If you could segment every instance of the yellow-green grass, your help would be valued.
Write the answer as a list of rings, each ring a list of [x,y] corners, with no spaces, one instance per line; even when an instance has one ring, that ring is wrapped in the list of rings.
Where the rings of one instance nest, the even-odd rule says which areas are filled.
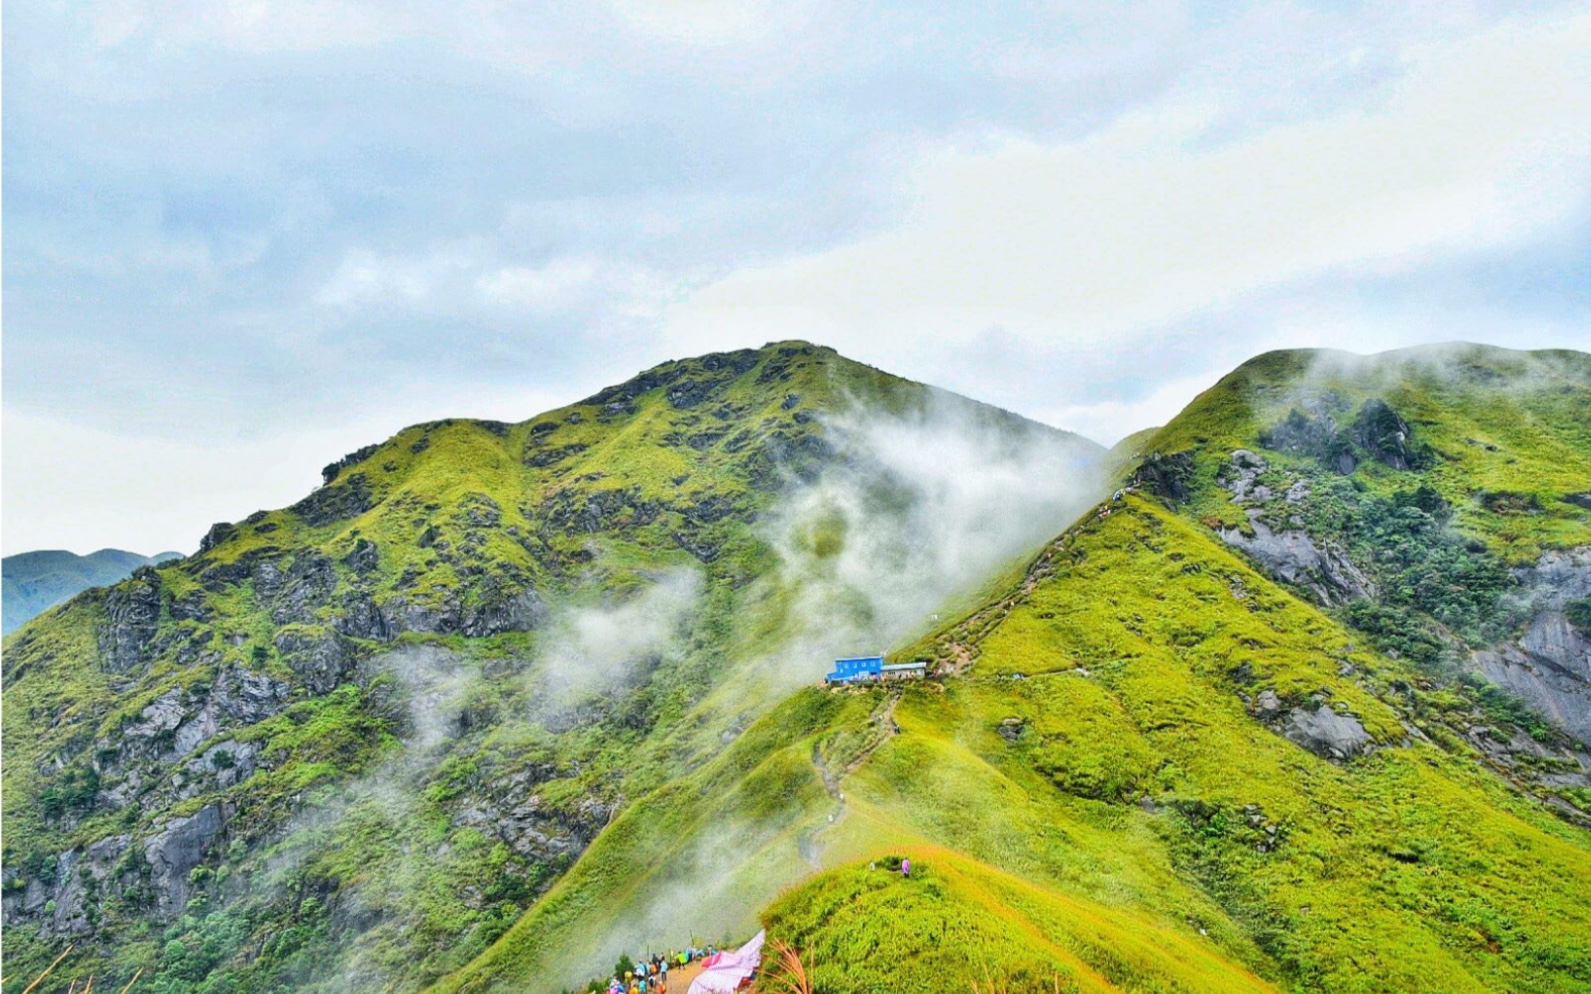
[[[912,860],[910,878],[874,862],[855,862],[819,876],[775,902],[763,916],[771,938],[787,942],[811,958],[813,986],[820,990],[871,992],[920,992],[993,988],[1006,991],[1080,992],[1177,991],[1234,994],[1277,990],[1205,941],[1149,919],[1039,886],[942,847],[912,845],[892,854]]]

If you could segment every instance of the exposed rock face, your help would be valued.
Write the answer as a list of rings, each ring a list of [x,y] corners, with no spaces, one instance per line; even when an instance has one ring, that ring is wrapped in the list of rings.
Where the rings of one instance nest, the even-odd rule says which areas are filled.
[[[1262,500],[1271,496],[1264,486],[1257,486],[1257,477],[1269,468],[1268,462],[1262,457],[1247,449],[1236,449],[1231,454],[1229,465],[1222,475],[1223,485],[1233,493],[1233,502],[1240,503],[1251,497]],[[1257,489],[1265,493],[1253,493]]]
[[[289,508],[310,525],[319,526],[358,516],[374,507],[374,500],[365,473],[356,473],[347,477],[345,481],[325,485],[315,491],[308,497]]]
[[[544,624],[549,612],[545,603],[534,589],[515,592],[496,590],[484,599],[480,605],[465,612],[461,627],[463,634],[472,637],[484,637],[509,632],[531,631]]]
[[[323,484],[331,484],[343,470],[364,461],[376,452],[379,446],[374,443],[363,447],[322,468]]]
[[[103,667],[112,673],[127,673],[150,659],[148,648],[158,629],[161,597],[160,582],[156,574],[150,572],[138,576],[135,581],[110,589],[105,596],[106,619],[98,634],[98,646]]]
[[[1420,454],[1412,445],[1413,429],[1393,408],[1380,399],[1372,399],[1365,402],[1349,431],[1350,438],[1376,460],[1396,470],[1408,471],[1420,464]]]
[[[1324,467],[1345,476],[1353,473],[1365,456],[1397,470],[1406,471],[1419,467],[1424,461],[1422,449],[1414,444],[1413,429],[1399,413],[1378,397],[1367,400],[1347,426],[1339,424],[1338,418],[1346,412],[1346,405],[1335,393],[1328,393],[1303,403],[1306,412],[1295,409],[1280,423],[1261,433],[1261,444],[1271,450],[1312,456]]]
[[[1492,682],[1524,699],[1530,706],[1580,742],[1591,745],[1591,637],[1572,625],[1565,612],[1570,602],[1591,596],[1591,547],[1581,547],[1571,551],[1551,551],[1543,555],[1535,567],[1514,571],[1522,586],[1531,596],[1535,611],[1520,638],[1473,654],[1472,664]]]
[[[278,624],[305,624],[315,622],[317,609],[328,603],[337,583],[337,574],[334,564],[329,558],[305,551],[295,557],[285,576],[270,570],[267,588],[275,595],[271,610],[272,620]]]
[[[102,739],[96,742],[96,751],[104,758],[99,761],[102,773],[117,773],[126,759],[149,759],[169,762],[192,751],[225,728],[252,724],[277,714],[285,705],[290,692],[288,686],[267,676],[237,667],[223,671],[203,696],[193,697],[179,688],[172,688],[144,708],[138,721],[123,729],[119,740]]]
[[[129,844],[129,835],[117,835],[98,840],[84,851],[72,850],[59,857],[53,881],[47,885],[41,880],[32,880],[20,900],[14,902],[9,891],[5,910],[8,923],[18,913],[32,916],[47,915],[42,924],[42,934],[54,937],[80,936],[94,931],[90,916],[90,899],[112,880]]]
[[[1304,531],[1296,529],[1278,533],[1265,524],[1258,511],[1249,511],[1253,536],[1237,528],[1217,530],[1222,540],[1244,552],[1274,577],[1311,592],[1319,603],[1330,606],[1373,595],[1375,586],[1341,551],[1329,546],[1323,549]]]
[[[512,775],[491,790],[489,796],[477,798],[456,815],[456,823],[473,826],[501,839],[518,854],[534,861],[562,866],[573,863],[612,817],[613,807],[596,797],[586,797],[571,811],[555,811],[546,806],[536,788],[556,772],[548,767],[533,767]]]
[[[1131,485],[1154,494],[1175,503],[1187,500],[1191,493],[1190,487],[1194,466],[1194,458],[1192,452],[1181,452],[1168,455],[1152,454],[1144,460],[1134,475]]]
[[[168,916],[179,913],[185,908],[191,895],[190,872],[202,862],[209,849],[224,827],[224,816],[220,805],[209,804],[191,816],[174,820],[144,842],[144,854],[151,870],[157,904],[161,914]]]
[[[355,661],[354,654],[338,635],[332,632],[316,632],[290,629],[278,633],[274,640],[274,644],[288,666],[303,679],[304,683],[314,694],[328,693],[340,683]]]
[[[7,925],[24,919],[38,923],[44,937],[71,937],[95,932],[94,907],[105,892],[128,894],[147,877],[154,903],[163,917],[170,918],[184,911],[192,894],[191,871],[204,860],[225,826],[225,813],[219,805],[211,804],[189,817],[172,820],[138,846],[127,833],[100,838],[85,849],[73,849],[57,856],[54,872],[49,878],[33,877],[22,891],[6,887],[3,909]],[[16,874],[12,867],[6,868],[7,881]]]
[[[1372,739],[1360,721],[1352,715],[1340,714],[1325,705],[1320,705],[1314,712],[1297,707],[1291,711],[1283,728],[1283,734],[1291,741],[1323,757],[1340,761],[1363,752],[1372,744]]]

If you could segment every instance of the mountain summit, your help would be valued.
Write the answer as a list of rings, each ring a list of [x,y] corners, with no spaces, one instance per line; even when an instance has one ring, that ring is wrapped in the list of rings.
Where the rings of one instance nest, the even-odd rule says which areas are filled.
[[[83,595],[8,639],[5,655],[6,950],[20,961],[86,939],[177,984],[225,976],[252,988],[325,984],[346,975],[409,990],[464,963],[499,935],[626,808],[717,755],[792,688],[817,680],[835,654],[886,646],[1035,546],[1098,495],[1103,450],[1092,443],[945,392],[901,380],[804,343],[781,344],[662,365],[578,403],[518,424],[453,419],[415,426],[327,465],[321,486],[295,505],[212,526],[195,555]]]

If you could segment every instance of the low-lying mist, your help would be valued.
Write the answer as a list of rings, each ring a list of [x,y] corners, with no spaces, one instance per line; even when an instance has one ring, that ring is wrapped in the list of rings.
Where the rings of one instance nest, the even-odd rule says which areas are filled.
[[[686,566],[661,572],[636,594],[622,601],[607,600],[596,606],[567,608],[555,614],[537,652],[537,672],[542,692],[550,704],[563,704],[629,684],[676,650],[702,595],[704,580],[699,570]]]
[[[902,413],[857,407],[826,422],[829,440],[844,458],[815,482],[794,488],[764,521],[764,533],[780,558],[779,580],[792,597],[789,634],[813,656],[813,665],[798,667],[801,679],[819,676],[815,667],[834,655],[881,652],[900,639],[931,624],[935,612],[1055,535],[1099,496],[1103,484],[1102,451],[1080,438],[936,392],[920,407]]]

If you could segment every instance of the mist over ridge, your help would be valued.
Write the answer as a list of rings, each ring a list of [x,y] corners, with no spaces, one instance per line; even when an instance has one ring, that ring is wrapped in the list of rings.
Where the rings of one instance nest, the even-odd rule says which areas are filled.
[[[797,341],[661,364],[575,404],[515,424],[450,418],[416,425],[326,466],[323,485],[292,506],[213,526],[196,555],[82,597],[6,642],[9,870],[6,916],[31,958],[108,920],[167,944],[154,966],[174,993],[201,976],[260,979],[326,992],[561,989],[655,943],[732,940],[766,920],[805,942],[829,942],[800,897],[903,847],[994,894],[987,872],[1016,873],[1057,901],[1127,901],[1113,946],[1072,938],[1086,962],[1107,963],[1129,935],[1187,928],[1154,894],[1193,909],[1221,939],[1209,971],[1254,962],[1243,926],[1179,869],[1177,847],[1226,804],[1203,729],[1219,729],[1249,757],[1336,791],[1460,734],[1434,775],[1467,763],[1479,720],[1535,741],[1527,764],[1517,735],[1485,759],[1528,803],[1573,802],[1574,728],[1532,718],[1521,657],[1575,646],[1578,560],[1554,550],[1584,527],[1574,420],[1584,361],[1461,348],[1458,361],[1272,352],[1243,365],[1128,455]],[[816,687],[835,657],[871,651],[928,661],[928,681],[848,690]],[[1270,824],[1320,831],[1292,779],[1241,780]],[[60,687],[83,687],[58,724],[25,736],[12,725],[51,712]],[[1380,546],[1388,520],[1421,529],[1422,545]],[[1125,854],[1094,848],[1122,818],[1134,826]],[[1423,578],[1451,564],[1474,588],[1454,593]],[[1089,853],[1085,871],[1053,843],[1052,824]],[[245,935],[267,952],[247,963],[205,951],[235,949]],[[1150,955],[1131,968],[1165,980],[1179,969]],[[1317,560],[1276,559],[1269,535]],[[833,922],[873,923],[841,905]],[[1364,594],[1331,585],[1362,574]],[[1042,927],[1072,936],[1066,914]]]

